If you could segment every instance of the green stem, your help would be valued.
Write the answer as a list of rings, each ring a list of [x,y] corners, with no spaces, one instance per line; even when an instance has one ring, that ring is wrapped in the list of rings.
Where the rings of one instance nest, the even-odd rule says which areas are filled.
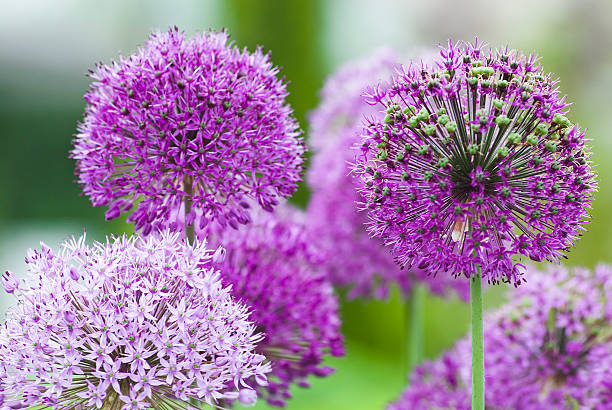
[[[484,394],[485,390],[484,367],[483,330],[483,305],[481,275],[481,267],[477,265],[476,273],[473,277],[470,284],[471,325],[472,343],[472,410],[484,410],[485,406]]]
[[[416,284],[413,288],[406,304],[407,309],[406,314],[406,329],[408,333],[407,338],[407,373],[408,379],[416,366],[423,360],[424,354],[424,320],[423,316],[424,310],[423,308],[425,296],[425,287],[420,284]]]
[[[187,216],[191,211],[191,199],[193,192],[192,184],[193,182],[190,176],[185,175],[183,181],[183,188],[186,195],[184,199],[184,219],[186,240],[188,245],[193,245],[195,241],[195,232],[194,223],[187,225]]]

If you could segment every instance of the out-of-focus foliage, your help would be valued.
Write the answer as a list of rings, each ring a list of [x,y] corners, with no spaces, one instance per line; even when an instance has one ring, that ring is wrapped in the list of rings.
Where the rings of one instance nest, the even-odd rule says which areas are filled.
[[[289,81],[290,101],[307,136],[306,113],[316,106],[324,78],[347,60],[365,56],[380,46],[389,45],[406,53],[452,40],[482,40],[494,46],[508,46],[541,55],[544,68],[561,76],[560,88],[574,104],[570,119],[588,130],[600,179],[600,190],[594,200],[593,221],[566,263],[592,267],[599,261],[610,261],[612,217],[608,211],[612,206],[612,143],[609,134],[609,95],[612,88],[612,3],[602,0],[560,0],[497,2],[483,0],[457,1],[345,0],[329,1],[223,0],[168,2],[157,0],[91,2],[28,0],[19,2],[0,0],[0,174],[0,256],[0,268],[20,269],[24,252],[22,237],[54,238],[81,233],[84,226],[98,238],[104,233],[130,231],[131,227],[122,222],[104,223],[104,208],[92,208],[73,180],[74,163],[67,154],[85,105],[82,98],[90,81],[83,75],[96,61],[116,58],[119,53],[127,54],[144,41],[150,31],[176,25],[191,34],[198,30],[227,28],[236,44],[252,48],[261,43]],[[342,303],[343,329],[347,339],[347,357],[328,361],[338,370],[333,376],[313,380],[311,389],[295,388],[288,409],[377,409],[398,396],[405,385],[405,312],[397,291],[386,302],[351,301]],[[468,331],[469,308],[457,300],[445,301],[430,296],[425,304],[426,356],[433,357]],[[486,294],[487,305],[499,305],[504,289],[499,286]],[[294,200],[304,206],[309,194],[303,188]],[[37,240],[27,246],[38,247]],[[256,408],[268,408],[261,402]]]

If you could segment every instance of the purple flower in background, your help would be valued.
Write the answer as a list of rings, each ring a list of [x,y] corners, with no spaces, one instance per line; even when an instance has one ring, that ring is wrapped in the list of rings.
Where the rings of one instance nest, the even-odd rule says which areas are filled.
[[[270,211],[280,198],[289,196],[296,190],[302,167],[304,147],[291,109],[285,100],[287,93],[285,84],[277,76],[278,70],[259,48],[252,54],[229,43],[227,32],[205,32],[188,39],[176,27],[165,33],[155,32],[144,45],[133,54],[109,65],[100,64],[90,75],[95,80],[85,98],[88,104],[71,155],[77,160],[76,173],[85,193],[95,206],[108,205],[107,220],[134,209],[128,219],[146,234],[153,228],[184,229],[176,223],[179,214],[186,214],[188,224],[200,229],[212,220],[235,227],[250,220],[247,199],[256,201],[263,209]]]
[[[612,267],[600,265],[593,272],[580,268],[569,270],[560,266],[551,266],[547,272],[539,272],[532,268],[527,268],[532,279],[511,294],[511,301],[486,318],[484,336],[486,381],[486,409],[501,409],[541,410],[554,409],[608,409],[610,404],[612,380],[612,344],[610,340],[612,329],[612,307],[609,296],[612,292]],[[391,405],[389,409],[454,408],[448,400],[456,400],[456,408],[470,408],[471,350],[470,340],[465,338],[435,363],[430,363],[415,371],[412,383],[397,402]]]
[[[308,385],[306,379],[308,375],[325,376],[331,373],[333,369],[322,365],[323,356],[328,353],[334,356],[344,355],[343,337],[340,331],[341,323],[338,314],[338,303],[322,266],[321,256],[310,237],[306,233],[300,212],[286,205],[274,214],[262,213],[256,214],[254,222],[237,230],[219,230],[211,234],[215,242],[227,248],[225,259],[219,258],[219,265],[224,283],[232,286],[233,296],[252,308],[251,318],[258,324],[258,330],[266,334],[256,350],[270,360],[272,368],[267,387],[257,387],[260,395],[267,398],[268,403],[275,406],[284,406],[286,400],[291,397],[289,390],[290,384],[295,383],[304,387]]]
[[[321,93],[321,104],[310,116],[310,142],[314,151],[307,178],[312,193],[308,208],[308,228],[317,240],[319,247],[328,254],[325,261],[332,283],[350,288],[349,297],[386,297],[390,283],[397,283],[405,295],[409,294],[415,279],[424,280],[434,293],[443,294],[451,287],[456,289],[462,298],[468,299],[468,284],[449,278],[429,278],[424,271],[417,269],[406,271],[400,269],[381,240],[372,240],[366,231],[367,216],[362,212],[358,212],[355,205],[361,198],[356,191],[359,181],[351,176],[348,162],[355,158],[351,147],[358,142],[363,118],[384,118],[384,114],[379,113],[379,108],[367,104],[363,95],[367,85],[390,77],[399,66],[400,57],[390,50],[381,50],[366,59],[346,65],[328,79]],[[423,57],[426,61],[432,58],[424,53]]]
[[[444,354],[441,358],[435,361],[428,361],[416,368],[411,375],[410,383],[398,400],[387,406],[387,410],[471,410],[471,404],[469,396],[460,374],[460,363],[452,352]]]
[[[512,296],[512,301],[493,315],[485,324],[485,365],[487,380],[486,401],[494,408],[511,408],[531,410],[587,408],[592,409],[609,408],[609,386],[612,380],[606,370],[612,367],[612,345],[610,338],[612,327],[612,311],[607,301],[612,291],[612,268],[600,264],[593,272],[580,268],[568,269],[558,266],[549,267],[547,272],[540,272],[530,269],[531,277],[527,285],[518,289]],[[466,355],[469,351],[470,345],[466,342],[463,348]],[[469,366],[466,366],[466,377],[470,377]]]
[[[584,228],[596,184],[590,162],[591,155],[584,145],[585,133],[567,119],[568,105],[558,92],[557,81],[542,71],[535,57],[522,55],[514,50],[484,50],[480,45],[462,44],[442,49],[438,62],[425,67],[409,66],[389,83],[371,88],[366,96],[368,103],[385,111],[385,118],[373,117],[364,125],[354,170],[361,180],[360,191],[364,198],[363,206],[368,212],[370,235],[382,238],[391,247],[399,263],[408,267],[418,266],[432,273],[444,271],[457,275],[473,275],[478,264],[489,283],[508,282],[519,285],[523,271],[512,258],[516,254],[535,260],[558,261],[571,246]]]
[[[121,237],[88,247],[84,237],[66,242],[57,254],[43,244],[41,251],[30,251],[26,261],[31,275],[15,292],[19,303],[7,313],[6,320],[0,331],[0,389],[4,394],[0,399],[0,408],[17,408],[35,406],[107,408],[148,408],[153,405],[185,409],[193,398],[213,405],[222,400],[244,399],[245,405],[254,402],[248,391],[256,387],[253,382],[265,385],[270,366],[254,349],[264,339],[249,319],[248,308],[232,299],[230,289],[222,286],[219,272],[213,268],[213,252],[201,242],[187,247],[177,234],[161,233],[146,239]]]

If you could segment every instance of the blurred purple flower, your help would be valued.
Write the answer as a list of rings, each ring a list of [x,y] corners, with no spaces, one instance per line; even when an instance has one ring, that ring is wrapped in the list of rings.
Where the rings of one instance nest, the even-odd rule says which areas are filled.
[[[235,227],[250,220],[247,199],[254,199],[264,209],[270,211],[280,198],[289,196],[296,190],[302,167],[304,147],[291,109],[285,100],[287,93],[285,83],[277,78],[278,70],[260,48],[252,54],[229,43],[227,32],[205,32],[188,39],[176,27],[165,33],[154,32],[146,43],[133,54],[109,65],[100,64],[90,73],[94,81],[85,98],[88,104],[71,156],[77,160],[76,173],[85,193],[95,206],[108,205],[107,220],[136,208],[127,219],[146,234],[153,228],[184,229],[176,224],[177,214],[187,212],[187,222],[198,230],[212,220]],[[184,209],[184,200],[189,200],[189,209]]]
[[[515,409],[536,410],[559,409],[607,409],[610,405],[612,380],[612,344],[610,340],[612,329],[612,310],[609,300],[612,293],[612,267],[600,265],[593,272],[580,268],[569,270],[560,266],[550,266],[547,272],[538,272],[535,268],[529,267],[530,280],[510,295],[511,301],[485,319],[485,339],[486,407],[492,409]],[[471,340],[467,338],[462,340],[436,363],[428,363],[414,372],[413,381],[398,401],[389,407],[394,410],[428,408],[454,408],[448,401],[457,399],[457,408],[470,408]]]
[[[364,125],[353,172],[360,178],[360,192],[364,198],[362,207],[367,210],[370,235],[382,238],[392,249],[399,263],[406,267],[419,266],[431,273],[441,272],[469,276],[480,266],[484,277],[491,283],[508,282],[518,285],[522,280],[523,267],[511,258],[517,254],[536,261],[547,260],[557,262],[571,246],[584,229],[596,185],[583,132],[565,117],[569,106],[558,92],[557,81],[543,71],[534,56],[525,56],[513,50],[483,50],[482,45],[460,44],[443,48],[436,64],[407,67],[389,83],[370,88],[366,96],[367,102],[385,113],[385,117],[372,117]]]
[[[379,113],[379,108],[367,104],[363,95],[368,85],[390,77],[400,65],[401,58],[393,51],[384,49],[363,60],[348,64],[329,77],[321,93],[321,104],[310,116],[311,131],[309,135],[314,154],[306,177],[312,193],[308,208],[308,228],[317,239],[320,248],[328,254],[325,261],[330,277],[334,284],[350,288],[349,297],[387,297],[389,284],[397,283],[405,296],[409,294],[416,279],[424,281],[434,293],[443,294],[453,287],[464,300],[468,297],[468,284],[449,278],[430,278],[424,271],[417,269],[403,271],[394,263],[389,251],[380,240],[372,240],[366,231],[367,216],[362,212],[358,212],[355,205],[361,198],[356,191],[359,181],[351,176],[348,162],[353,160],[355,155],[351,148],[358,141],[363,118],[384,118],[384,114]],[[425,60],[431,60],[433,56],[423,52],[421,57]]]
[[[332,369],[321,364],[326,353],[336,356],[344,355],[343,337],[340,331],[341,323],[338,314],[338,303],[325,273],[322,269],[323,263],[315,242],[306,233],[301,212],[286,205],[273,214],[259,212],[252,223],[237,230],[214,230],[211,235],[215,243],[226,247],[226,257],[219,265],[224,283],[232,286],[232,292],[234,297],[252,308],[252,319],[257,323],[259,331],[265,333],[265,337],[256,350],[267,357],[272,365],[268,386],[256,388],[260,395],[267,398],[268,403],[275,406],[284,406],[287,399],[291,397],[289,390],[290,384],[295,383],[303,387],[307,386],[306,378],[310,375],[322,377],[331,373]]]
[[[250,383],[254,380],[264,384],[271,366],[254,350],[264,337],[256,331],[245,306],[234,301],[229,289],[222,286],[219,273],[212,265],[213,252],[201,242],[187,247],[177,234],[161,233],[146,239],[121,237],[87,247],[84,237],[66,242],[57,254],[43,244],[41,251],[31,251],[26,259],[31,276],[15,293],[19,303],[7,313],[6,321],[0,332],[0,390],[5,394],[0,401],[0,408],[18,408],[34,406],[109,408],[124,401],[126,408],[146,408],[163,403],[167,406],[184,408],[192,398],[213,405],[221,400],[246,397],[253,403],[247,391],[239,394],[238,390],[255,388]],[[74,280],[76,270],[80,279]]]

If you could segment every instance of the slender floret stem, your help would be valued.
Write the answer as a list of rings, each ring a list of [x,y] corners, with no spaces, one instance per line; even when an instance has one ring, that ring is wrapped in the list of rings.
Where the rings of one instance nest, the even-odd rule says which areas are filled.
[[[423,316],[424,312],[424,303],[426,292],[424,285],[416,284],[412,289],[410,296],[406,303],[407,310],[406,314],[407,324],[406,322],[407,340],[407,377],[409,377],[414,368],[422,362],[424,355],[424,320]]]
[[[472,354],[472,410],[484,410],[484,391],[485,387],[484,376],[484,360],[483,337],[483,308],[481,270],[480,266],[476,264],[476,272],[471,281],[470,291],[471,295],[470,301],[471,311]]]

